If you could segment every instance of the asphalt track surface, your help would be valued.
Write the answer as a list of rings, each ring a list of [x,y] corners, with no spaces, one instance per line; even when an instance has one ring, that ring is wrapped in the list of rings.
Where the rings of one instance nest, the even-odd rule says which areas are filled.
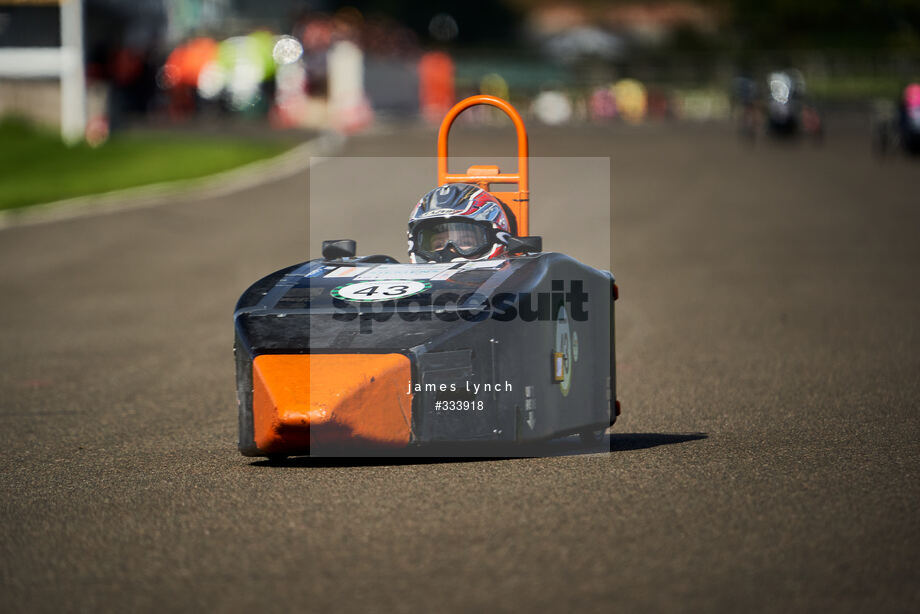
[[[867,124],[856,118],[830,118],[826,143],[739,143],[727,124],[531,129],[534,156],[610,156],[612,177],[612,265],[622,291],[617,314],[620,418],[606,450],[584,453],[566,442],[545,458],[434,460],[300,461],[278,466],[237,455],[231,313],[240,291],[261,275],[317,254],[308,244],[307,175],[290,178],[225,197],[0,231],[0,489],[0,611],[547,611],[906,612],[920,609],[920,240],[920,165],[900,158],[873,160]],[[344,213],[360,246],[373,244],[394,223],[393,245],[403,248],[402,223],[412,202],[403,202],[399,177],[370,172],[342,186],[374,195],[360,215]],[[350,141],[346,156],[426,156],[434,152],[433,132],[408,127]],[[533,229],[551,249],[596,240],[597,227],[577,236],[554,236],[567,207],[542,200],[535,181]],[[510,152],[510,131],[466,128],[452,144],[465,153]]]

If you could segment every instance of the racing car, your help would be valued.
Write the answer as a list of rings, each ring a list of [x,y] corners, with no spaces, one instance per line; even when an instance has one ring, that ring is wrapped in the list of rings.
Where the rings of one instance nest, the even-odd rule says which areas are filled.
[[[241,295],[234,314],[240,453],[266,457],[385,454],[409,450],[444,454],[445,446],[463,456],[473,449],[512,454],[524,444],[578,434],[587,442],[597,442],[619,414],[616,392],[614,304],[619,292],[611,273],[588,266],[564,254],[542,251],[542,237],[529,235],[528,142],[523,119],[508,102],[491,96],[474,96],[457,103],[445,116],[438,135],[438,184],[428,209],[420,200],[410,222],[410,263],[381,254],[358,256],[355,240],[324,240],[321,258],[295,264],[258,280]],[[451,125],[462,111],[475,105],[491,105],[504,111],[515,124],[518,148],[518,172],[502,172],[497,166],[477,165],[460,174],[448,171],[447,143]],[[500,258],[490,244],[475,254],[455,237],[439,248],[436,235],[440,228],[473,230],[501,243]],[[457,210],[438,206],[449,194],[460,195],[463,204]],[[515,191],[490,192],[491,185],[510,184]],[[496,226],[503,214],[514,224]]]
[[[880,154],[887,154],[891,146],[898,147],[905,153],[915,155],[920,154],[920,83],[911,83],[904,88],[900,100],[895,104],[889,101],[876,101],[873,117],[873,140],[874,150]]]
[[[805,95],[805,81],[800,71],[792,69],[770,73],[767,80],[766,125],[768,133],[777,136],[793,136],[802,133],[821,140],[823,134],[823,125],[820,116],[815,107],[807,102]]]

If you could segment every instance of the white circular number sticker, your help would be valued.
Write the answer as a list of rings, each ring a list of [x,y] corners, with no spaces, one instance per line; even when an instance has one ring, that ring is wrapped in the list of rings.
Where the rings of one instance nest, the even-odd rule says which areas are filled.
[[[331,295],[337,298],[345,300],[365,302],[395,300],[423,292],[432,286],[429,282],[410,280],[377,280],[352,283],[332,289]]]

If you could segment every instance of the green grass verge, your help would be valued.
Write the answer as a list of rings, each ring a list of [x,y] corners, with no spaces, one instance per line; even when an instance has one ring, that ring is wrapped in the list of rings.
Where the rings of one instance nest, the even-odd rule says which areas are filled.
[[[9,209],[74,197],[160,182],[201,177],[281,153],[291,145],[283,143],[226,138],[211,138],[153,134],[116,136],[97,148],[82,144],[70,147],[62,143],[55,133],[36,128],[19,119],[0,119],[0,209]]]
[[[847,77],[817,78],[806,81],[808,94],[816,98],[829,101],[866,100],[877,98],[896,100],[900,98],[906,85],[914,80],[893,76],[856,76]]]

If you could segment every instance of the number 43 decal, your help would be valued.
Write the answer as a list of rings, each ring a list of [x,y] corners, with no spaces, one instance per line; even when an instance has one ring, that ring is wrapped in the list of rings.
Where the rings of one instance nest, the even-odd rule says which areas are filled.
[[[427,282],[410,280],[376,280],[349,284],[335,288],[331,293],[334,297],[345,300],[365,302],[393,300],[417,294],[429,289],[431,284]]]

